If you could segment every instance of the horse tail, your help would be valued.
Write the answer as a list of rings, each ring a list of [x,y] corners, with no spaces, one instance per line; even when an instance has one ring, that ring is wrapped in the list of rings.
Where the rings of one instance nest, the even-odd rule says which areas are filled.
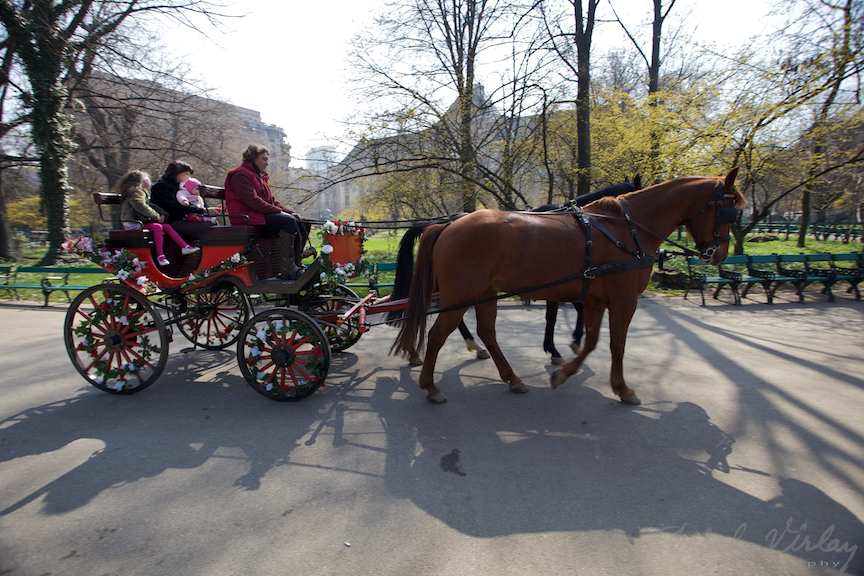
[[[427,314],[434,286],[433,260],[432,259],[434,246],[439,236],[448,224],[436,224],[429,226],[424,232],[420,242],[417,259],[417,263],[410,283],[409,298],[407,313],[396,339],[390,350],[390,354],[403,354],[407,356],[411,356],[422,351],[425,343]]]
[[[398,252],[394,284],[390,299],[394,300],[406,298],[409,294],[410,286],[414,268],[414,249],[417,239],[419,239],[423,231],[428,225],[415,225],[408,229],[400,241]],[[402,312],[398,311],[389,312],[386,318],[388,325],[397,326],[402,317]]]

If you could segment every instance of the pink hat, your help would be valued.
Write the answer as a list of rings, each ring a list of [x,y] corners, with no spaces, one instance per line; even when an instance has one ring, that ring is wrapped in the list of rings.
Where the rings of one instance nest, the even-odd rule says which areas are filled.
[[[196,191],[201,184],[199,180],[190,177],[181,185],[186,191],[191,193]]]

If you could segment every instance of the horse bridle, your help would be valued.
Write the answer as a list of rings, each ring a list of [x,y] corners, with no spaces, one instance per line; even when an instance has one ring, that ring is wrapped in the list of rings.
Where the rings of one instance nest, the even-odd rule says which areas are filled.
[[[711,196],[704,206],[695,214],[686,219],[682,224],[688,224],[711,208],[715,209],[713,237],[711,241],[706,244],[696,244],[697,251],[667,238],[662,238],[651,230],[637,221],[631,218],[624,198],[620,198],[619,202],[626,219],[631,228],[635,226],[661,242],[666,242],[682,250],[686,255],[698,257],[706,261],[710,261],[721,245],[729,240],[730,235],[721,236],[720,227],[725,224],[731,224],[737,221],[741,213],[741,209],[735,207],[736,194],[726,194],[723,183],[718,182]],[[591,214],[592,217],[603,217],[597,214]]]
[[[723,237],[720,233],[720,227],[726,224],[730,225],[736,222],[740,217],[742,209],[735,207],[736,194],[725,193],[724,185],[718,182],[711,197],[703,208],[693,216],[685,220],[685,224],[692,223],[693,219],[702,215],[710,208],[715,208],[713,238],[709,243],[696,246],[699,253],[699,257],[710,262],[714,255],[721,245],[728,242],[730,238],[729,230]]]

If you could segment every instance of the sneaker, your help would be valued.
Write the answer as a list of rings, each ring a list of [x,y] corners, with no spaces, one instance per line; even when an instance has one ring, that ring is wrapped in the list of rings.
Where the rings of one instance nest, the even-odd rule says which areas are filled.
[[[159,265],[163,266],[167,266],[171,263],[170,262],[164,255],[157,257],[157,261]]]
[[[191,254],[199,251],[200,249],[199,247],[190,245],[188,245],[182,248],[181,247],[181,252],[184,256],[185,255]]]

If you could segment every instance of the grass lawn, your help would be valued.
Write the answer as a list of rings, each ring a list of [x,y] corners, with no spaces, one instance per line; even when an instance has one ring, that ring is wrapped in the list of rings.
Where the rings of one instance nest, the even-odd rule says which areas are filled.
[[[765,242],[745,242],[745,254],[801,253],[841,253],[861,251],[864,247],[860,242],[846,244],[839,241],[823,241],[808,239],[806,247],[799,249],[794,239]],[[366,257],[369,262],[395,262],[399,242],[404,232],[400,230],[396,232],[380,231],[368,238],[365,243]],[[16,262],[20,266],[35,266],[44,253],[44,246],[28,245],[24,250],[24,255]],[[97,284],[107,276],[103,274],[71,274],[69,280],[71,284],[90,285]],[[88,261],[80,261],[61,263],[54,268],[61,274],[64,267],[97,267]],[[686,264],[683,258],[672,258],[667,262],[666,269],[686,271]],[[41,301],[42,296],[41,290],[18,290],[22,299]],[[18,274],[18,283],[38,283],[44,274]],[[384,284],[393,282],[394,275],[391,271],[380,275],[379,282]],[[65,295],[59,292],[52,294],[51,302],[65,302]],[[13,299],[8,292],[0,290],[0,299]],[[692,241],[685,237],[680,242],[689,247],[694,247]],[[365,277],[357,277],[352,283],[365,284]],[[313,232],[313,242],[320,247],[319,236]],[[677,249],[668,243],[662,247],[671,250]],[[364,295],[367,290],[360,288],[354,288]],[[383,289],[382,293],[386,294],[390,289]]]

